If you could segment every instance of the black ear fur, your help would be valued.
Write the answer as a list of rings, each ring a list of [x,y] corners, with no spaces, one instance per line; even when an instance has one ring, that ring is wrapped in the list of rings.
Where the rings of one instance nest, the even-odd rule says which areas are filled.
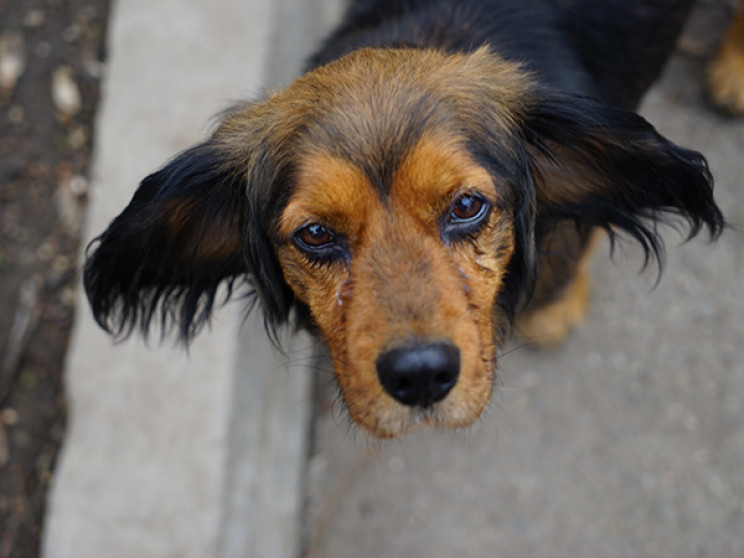
[[[539,97],[530,111],[525,132],[537,194],[538,220],[571,219],[582,225],[603,227],[613,239],[616,229],[624,230],[640,243],[646,253],[646,263],[653,256],[663,265],[663,241],[657,230],[657,224],[675,216],[681,217],[689,226],[689,240],[706,226],[712,238],[719,236],[726,223],[713,198],[713,180],[704,158],[700,153],[682,148],[663,137],[643,118],[631,112],[584,97],[548,93]]]
[[[128,336],[137,325],[146,333],[154,317],[159,314],[163,335],[172,324],[177,324],[182,341],[188,341],[209,318],[220,283],[227,282],[227,299],[231,295],[235,281],[250,273],[255,294],[265,302],[264,307],[269,322],[285,320],[291,302],[279,298],[285,294],[270,285],[268,294],[264,294],[262,286],[267,282],[284,280],[269,260],[273,258],[255,208],[250,212],[245,174],[229,168],[216,145],[207,141],[177,156],[161,170],[145,178],[128,206],[91,245],[84,271],[84,283],[95,319],[106,330],[118,336]],[[256,191],[268,190],[254,184]]]

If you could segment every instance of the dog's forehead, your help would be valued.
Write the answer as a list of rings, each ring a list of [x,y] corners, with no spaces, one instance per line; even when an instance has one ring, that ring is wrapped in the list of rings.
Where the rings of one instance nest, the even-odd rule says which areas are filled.
[[[313,150],[322,150],[339,159],[347,161],[362,170],[381,195],[389,194],[395,172],[427,131],[454,127],[454,121],[450,108],[433,94],[399,84],[389,87],[371,82],[357,84],[353,90],[343,89],[335,93],[335,99],[309,123],[303,135],[303,143]]]
[[[502,131],[507,138],[519,113],[519,99],[525,96],[529,82],[518,66],[499,59],[485,50],[468,55],[447,55],[439,52],[410,49],[395,50],[363,49],[338,61],[313,71],[296,82],[287,93],[291,96],[309,101],[305,111],[305,122],[299,135],[300,142],[313,149],[321,149],[362,169],[380,193],[388,195],[395,172],[424,135],[445,131],[454,135],[475,134],[485,126],[491,134]]]

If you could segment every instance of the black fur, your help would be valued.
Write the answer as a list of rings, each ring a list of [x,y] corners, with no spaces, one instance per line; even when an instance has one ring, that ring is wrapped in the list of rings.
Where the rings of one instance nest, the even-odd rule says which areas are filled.
[[[656,229],[656,223],[663,222],[667,216],[678,215],[689,223],[689,240],[705,226],[713,239],[721,233],[724,219],[713,198],[713,180],[704,157],[700,153],[679,147],[659,134],[646,120],[635,114],[588,98],[546,94],[531,112],[531,119],[526,128],[525,139],[558,166],[575,165],[586,180],[575,185],[574,199],[566,199],[560,203],[540,204],[540,196],[551,197],[538,187],[538,207],[545,206],[539,217],[545,220],[569,219],[584,225],[603,227],[613,239],[616,229],[622,229],[640,243],[645,252],[647,262],[652,256],[663,262],[663,241]],[[561,146],[570,152],[570,157],[555,154],[555,146]],[[541,176],[539,159],[533,162],[533,175]],[[550,181],[545,180],[542,189],[551,189]]]
[[[247,272],[246,264],[241,256],[219,261],[200,261],[194,256],[197,247],[192,241],[193,251],[183,247],[185,239],[173,234],[167,227],[165,210],[171,202],[188,202],[200,210],[192,213],[193,219],[181,236],[199,234],[214,222],[239,229],[244,209],[240,187],[221,172],[218,158],[206,143],[181,154],[161,170],[144,179],[129,205],[91,245],[89,250],[97,245],[84,270],[84,283],[95,318],[104,329],[118,335],[128,335],[137,323],[146,332],[161,303],[163,330],[169,317],[180,324],[182,338],[192,337],[207,317],[214,302],[218,285],[226,278],[230,283]]]
[[[351,5],[343,21],[309,62],[310,67],[321,65],[363,46],[388,47],[436,48],[452,52],[470,52],[486,44],[507,59],[523,63],[540,77],[543,83],[559,90],[593,96],[629,109],[634,109],[642,95],[661,72],[694,0],[355,0]]]
[[[275,175],[277,164],[267,156],[247,176],[225,165],[223,156],[212,142],[205,142],[178,155],[161,170],[145,178],[128,206],[88,248],[89,256],[84,267],[84,284],[95,319],[104,329],[119,337],[127,337],[137,325],[146,334],[154,317],[159,314],[163,334],[175,324],[183,341],[191,339],[209,319],[220,284],[226,283],[225,303],[231,296],[236,282],[248,282],[247,297],[261,302],[266,318],[267,330],[276,340],[276,327],[286,322],[293,302],[291,291],[284,281],[269,238],[270,231],[278,216],[282,177],[281,172]],[[218,258],[199,256],[200,244],[209,233],[225,237],[225,242],[240,243],[238,250]],[[188,208],[188,218],[177,235],[167,226],[168,208],[173,206]]]

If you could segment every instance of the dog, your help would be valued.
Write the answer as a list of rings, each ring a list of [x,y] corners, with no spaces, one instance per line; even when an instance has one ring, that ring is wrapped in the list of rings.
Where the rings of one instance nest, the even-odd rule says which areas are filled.
[[[402,436],[426,424],[435,428],[465,428],[479,417],[492,396],[498,353],[513,329],[541,344],[558,343],[582,320],[589,286],[587,263],[596,231],[628,235],[641,245],[648,261],[663,256],[663,243],[656,226],[671,219],[685,223],[691,238],[705,228],[714,239],[726,225],[713,197],[713,182],[703,155],[671,143],[632,110],[664,65],[690,8],[691,0],[357,0],[310,61],[306,73],[284,89],[229,109],[210,138],[182,153],[142,181],[128,206],[90,246],[83,279],[95,319],[104,329],[120,337],[158,324],[164,332],[175,326],[186,342],[208,321],[223,283],[231,294],[246,280],[263,310],[269,335],[288,322],[315,331],[328,347],[343,399],[353,421],[374,438]]]

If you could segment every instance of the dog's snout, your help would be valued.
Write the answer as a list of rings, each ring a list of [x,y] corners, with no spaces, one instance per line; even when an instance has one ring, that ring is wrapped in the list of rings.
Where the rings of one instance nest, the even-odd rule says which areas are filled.
[[[443,399],[455,385],[460,371],[460,351],[454,344],[443,342],[419,343],[393,348],[381,354],[376,363],[378,376],[386,392],[402,404],[410,406],[428,406]]]

